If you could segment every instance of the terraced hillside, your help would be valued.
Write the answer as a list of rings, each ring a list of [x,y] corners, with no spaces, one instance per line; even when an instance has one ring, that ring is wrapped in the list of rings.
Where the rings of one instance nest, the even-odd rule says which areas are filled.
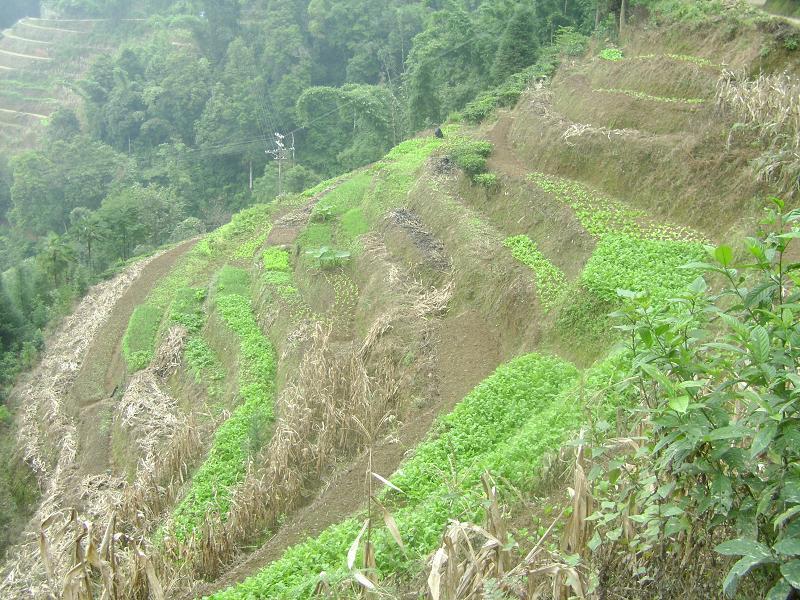
[[[110,35],[103,31],[109,21],[101,19],[76,20],[72,19],[46,19],[29,17],[21,20],[0,35],[0,149],[10,151],[32,146],[41,132],[41,126],[60,107],[77,108],[79,100],[72,86],[86,71],[98,55],[112,51],[124,38],[120,32]],[[134,25],[145,19],[125,19],[124,24]]]
[[[81,73],[81,67],[58,57],[58,50],[67,44],[72,43],[84,36],[93,26],[92,22],[52,21],[26,17],[4,32],[0,41],[0,138],[3,144],[18,144],[21,138],[24,145],[32,142],[38,130],[38,126],[62,104],[70,105],[70,92],[62,83],[67,80],[73,79]]]
[[[608,314],[621,306],[617,290],[649,292],[655,305],[663,305],[695,281],[698,272],[682,266],[704,258],[706,246],[752,233],[773,184],[759,179],[755,164],[764,151],[753,137],[732,134],[738,117],[716,100],[723,67],[753,72],[765,61],[760,48],[784,30],[746,29],[732,36],[721,22],[717,28],[632,31],[620,51],[598,47],[585,58],[563,65],[551,83],[532,85],[515,106],[478,125],[448,123],[443,140],[426,134],[401,143],[378,163],[269,204],[250,207],[212,234],[165,251],[92,291],[57,335],[38,371],[15,392],[21,415],[21,449],[41,480],[43,502],[6,563],[0,588],[4,597],[105,593],[110,597],[307,598],[319,593],[342,598],[379,584],[387,597],[418,597],[426,587],[427,558],[436,551],[449,524],[492,520],[498,493],[510,504],[518,535],[513,551],[523,556],[572,509],[555,456],[585,428],[613,427],[629,399],[614,390],[630,369],[630,355],[613,349],[619,337]],[[707,598],[721,597],[722,572],[693,571],[691,562],[669,573]],[[627,597],[674,597],[668,584],[646,582]],[[46,60],[20,57],[6,35],[7,67],[24,71],[15,60]],[[772,66],[798,70],[780,54]]]

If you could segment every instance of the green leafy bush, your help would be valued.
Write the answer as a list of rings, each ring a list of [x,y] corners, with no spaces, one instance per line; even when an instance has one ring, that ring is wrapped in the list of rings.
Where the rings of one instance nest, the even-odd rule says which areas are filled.
[[[625,294],[627,303],[616,315],[634,358],[626,390],[642,401],[631,427],[643,432],[640,447],[633,455],[612,458],[595,484],[594,497],[600,500],[591,550],[603,545],[625,555],[659,552],[683,557],[689,549],[714,547],[720,555],[738,557],[722,583],[725,596],[734,597],[741,580],[756,571],[760,597],[783,600],[800,581],[800,424],[798,405],[800,342],[796,322],[800,279],[786,261],[789,244],[799,236],[800,210],[784,214],[782,201],[777,200],[766,221],[774,230],[762,239],[749,238],[746,243],[749,261],[735,265],[733,249],[723,245],[710,252],[712,259],[694,264],[725,283],[721,290],[712,292],[701,277],[667,306],[655,306],[647,295]],[[629,535],[619,536],[622,514],[636,515]]]
[[[493,147],[491,143],[486,141],[473,140],[472,138],[459,136],[448,139],[445,148],[447,154],[456,165],[461,168],[464,172],[473,177],[486,172],[487,168],[486,162],[486,158],[492,153]]]
[[[493,173],[481,173],[473,176],[473,181],[478,184],[488,188],[493,188],[497,186],[499,181],[497,175]]]
[[[534,271],[536,278],[537,288],[542,306],[548,310],[557,304],[565,288],[566,278],[563,272],[554,265],[541,253],[536,244],[525,234],[506,238],[503,245],[511,250],[513,256]]]

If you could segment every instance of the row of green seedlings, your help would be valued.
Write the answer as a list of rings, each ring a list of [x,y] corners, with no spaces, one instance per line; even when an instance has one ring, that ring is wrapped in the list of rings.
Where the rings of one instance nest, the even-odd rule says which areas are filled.
[[[630,60],[650,60],[658,58],[662,56],[679,62],[688,62],[703,67],[713,67],[718,68],[721,66],[704,58],[696,56],[668,53],[663,55],[650,54],[627,57]],[[626,59],[622,50],[615,47],[607,47],[598,54],[599,58],[610,62],[618,62]]]
[[[622,95],[637,99],[670,104],[680,104],[694,106],[706,103],[708,100],[701,98],[690,98],[670,97],[656,96],[635,90],[611,88],[597,88],[592,91],[598,93]]]
[[[219,272],[212,299],[214,308],[221,320],[239,342],[238,394],[241,402],[226,421],[216,430],[207,458],[194,475],[187,494],[174,510],[172,531],[178,540],[183,541],[193,535],[198,535],[210,510],[224,519],[228,512],[234,487],[245,477],[248,460],[267,439],[274,416],[273,406],[276,365],[274,348],[259,327],[252,309],[250,299],[250,278],[247,271],[227,266]]]
[[[576,367],[556,357],[531,354],[510,361],[483,381],[449,414],[438,421],[427,441],[421,444],[374,499],[384,511],[387,528],[373,526],[367,557],[361,543],[365,525],[358,514],[325,530],[321,535],[288,549],[281,558],[244,582],[211,597],[217,600],[230,600],[257,597],[284,598],[310,598],[320,584],[321,572],[331,586],[356,581],[367,588],[391,573],[395,579],[409,579],[422,560],[438,545],[449,518],[456,516],[461,520],[479,519],[483,510],[481,476],[487,469],[509,488],[527,492],[535,487],[543,458],[570,438],[587,419],[597,422],[610,422],[625,399],[613,392],[613,385],[627,370],[629,359],[618,353],[586,371],[581,378]],[[370,568],[359,568],[365,561]]]
[[[515,259],[516,259],[534,271],[537,288],[537,292],[542,306],[547,312],[557,305],[567,285],[567,279],[564,273],[549,260],[538,248],[537,244],[526,235],[518,235],[507,238],[504,242],[504,246],[510,250]]]
[[[148,366],[154,357],[159,338],[172,323],[164,317],[177,294],[192,287],[193,282],[204,277],[211,265],[229,258],[251,258],[257,249],[252,247],[252,239],[265,240],[270,226],[268,206],[256,205],[237,214],[230,222],[199,241],[173,271],[158,283],[144,303],[134,310],[122,341],[122,351],[129,374],[138,371]]]
[[[263,273],[262,280],[273,292],[275,298],[286,307],[292,323],[312,318],[313,313],[309,305],[305,302],[296,285],[290,258],[289,252],[279,247],[269,247],[264,252],[262,258]]]

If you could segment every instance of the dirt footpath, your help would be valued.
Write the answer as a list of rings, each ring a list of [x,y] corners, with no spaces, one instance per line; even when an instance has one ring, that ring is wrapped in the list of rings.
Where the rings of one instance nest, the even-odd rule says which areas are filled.
[[[172,268],[178,260],[195,244],[197,240],[189,240],[153,259],[142,271],[138,278],[116,302],[106,322],[101,326],[90,345],[83,365],[69,393],[68,404],[76,416],[79,447],[77,455],[80,465],[79,472],[81,476],[103,473],[109,466],[110,417],[114,404],[111,396],[122,392],[126,373],[121,350],[121,342],[134,309],[143,302],[154,287]]]

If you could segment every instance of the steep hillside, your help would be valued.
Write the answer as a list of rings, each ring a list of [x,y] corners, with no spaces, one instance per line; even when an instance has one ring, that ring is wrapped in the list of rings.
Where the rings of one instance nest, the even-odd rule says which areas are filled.
[[[695,24],[642,22],[627,32],[619,49],[597,42],[587,56],[566,61],[552,80],[532,82],[513,108],[499,110],[479,125],[452,118],[440,139],[428,131],[398,145],[380,161],[307,190],[245,209],[222,228],[139,261],[116,278],[94,288],[49,342],[43,361],[12,396],[20,430],[19,449],[38,478],[42,501],[5,561],[0,591],[4,597],[265,598],[349,597],[377,587],[388,597],[417,598],[447,581],[449,598],[531,596],[547,576],[587,598],[578,564],[587,539],[560,547],[562,562],[541,562],[541,547],[559,553],[555,535],[570,530],[564,518],[590,510],[582,503],[588,478],[579,476],[586,430],[612,445],[635,445],[639,433],[624,429],[633,400],[618,387],[632,373],[632,355],[616,346],[622,337],[608,313],[625,308],[618,290],[649,293],[651,315],[696,282],[708,245],[739,241],[756,230],[766,196],[780,192],[794,207],[791,164],[765,163],[771,155],[758,127],[748,128],[722,93],[735,70],[742,81],[758,72],[799,74],[791,25],[764,18],[747,21],[736,14]],[[709,539],[725,534],[721,526],[682,557],[648,555],[634,576],[609,559],[590,593],[631,598],[721,598],[727,557],[708,569]],[[756,583],[740,597],[759,597]]]

